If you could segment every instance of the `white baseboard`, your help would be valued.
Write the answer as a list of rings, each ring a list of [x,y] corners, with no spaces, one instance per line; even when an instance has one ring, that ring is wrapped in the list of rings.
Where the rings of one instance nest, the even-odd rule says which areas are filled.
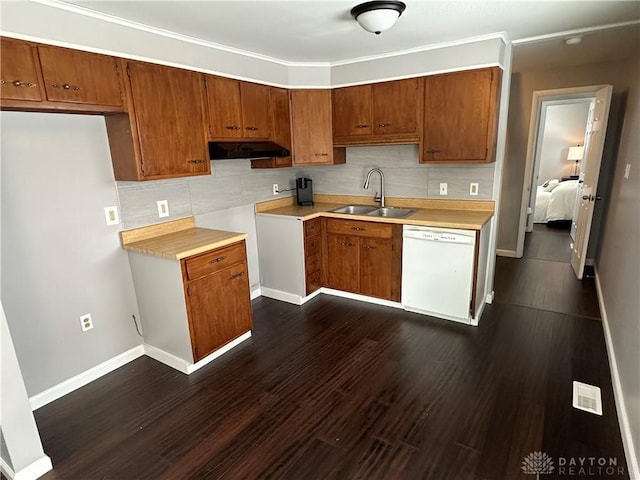
[[[0,471],[10,480],[35,480],[53,469],[51,459],[46,455],[44,455],[26,467],[17,472],[16,472],[0,457]]]
[[[249,331],[235,339],[196,363],[189,362],[174,355],[149,344],[144,344],[144,351],[146,355],[162,363],[188,375],[203,367],[209,363],[235,347],[252,336],[252,332]]]
[[[261,295],[270,298],[282,301],[296,305],[302,305],[303,301],[301,296],[287,292],[285,292],[269,288],[263,286],[261,289]]]
[[[493,291],[492,291],[486,295],[485,303],[490,304],[492,304],[495,296],[495,292]]]
[[[377,298],[353,293],[336,290],[329,288],[323,287],[318,290],[319,294],[320,293],[361,301],[375,304],[385,306],[402,309],[403,307],[401,303]]]
[[[619,423],[625,454],[627,461],[628,471],[630,479],[640,479],[639,459],[637,458],[629,421],[622,390],[612,338],[611,334],[598,272],[596,267],[595,272],[595,282],[598,300],[601,313],[603,327],[610,367],[615,400]]]
[[[260,285],[252,290],[250,296],[251,300],[253,300],[261,296],[262,295]]]
[[[29,399],[32,410],[36,410],[41,407],[58,399],[65,395],[82,387],[108,373],[145,354],[142,344],[135,347],[106,361],[31,397]]]
[[[515,258],[519,258],[516,251],[515,250],[497,249],[496,250],[496,255],[498,256]]]

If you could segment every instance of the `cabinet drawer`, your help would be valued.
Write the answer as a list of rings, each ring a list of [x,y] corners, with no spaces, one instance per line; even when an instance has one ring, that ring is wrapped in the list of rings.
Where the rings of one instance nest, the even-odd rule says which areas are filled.
[[[312,293],[322,287],[321,280],[321,274],[320,270],[315,272],[311,273],[306,276],[306,291],[307,295]]]
[[[221,270],[242,261],[246,260],[244,241],[228,247],[217,249],[209,253],[193,258],[185,260],[186,266],[187,280],[193,280]]]
[[[305,260],[305,271],[307,275],[311,274],[320,270],[321,268],[321,261],[322,257],[320,253],[312,256],[307,256]]]
[[[351,235],[372,237],[381,238],[392,238],[393,225],[374,222],[336,219],[327,219],[327,233]]]
[[[305,239],[305,257],[313,256],[321,252],[321,235],[315,235]]]
[[[304,222],[304,231],[305,237],[309,237],[313,235],[320,234],[321,232],[321,218],[315,218],[317,219],[309,220]]]

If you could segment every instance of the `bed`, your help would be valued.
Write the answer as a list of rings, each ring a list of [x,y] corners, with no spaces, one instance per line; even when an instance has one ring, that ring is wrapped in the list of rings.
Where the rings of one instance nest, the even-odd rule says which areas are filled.
[[[537,186],[534,214],[534,223],[546,223],[551,221],[566,220],[572,220],[577,199],[579,181],[575,180],[560,181],[556,179],[547,181],[544,185]]]

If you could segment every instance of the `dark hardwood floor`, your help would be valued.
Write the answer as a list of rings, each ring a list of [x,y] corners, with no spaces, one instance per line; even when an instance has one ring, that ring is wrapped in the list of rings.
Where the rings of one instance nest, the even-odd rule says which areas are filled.
[[[536,450],[553,457],[556,469],[543,479],[587,478],[560,473],[559,458],[587,457],[614,458],[626,471],[602,329],[592,282],[580,282],[565,273],[543,292],[519,294],[521,286],[543,281],[542,272],[570,270],[569,264],[529,259],[518,260],[498,258],[495,303],[488,305],[477,328],[388,308],[322,295],[300,307],[264,298],[253,301],[255,330],[250,340],[188,377],[145,356],[35,412],[46,452],[51,456],[55,469],[42,480],[225,479],[404,479],[465,480],[534,479],[521,470],[523,458]],[[602,389],[604,415],[598,416],[571,408],[572,380],[595,384]],[[629,478],[625,475],[594,475],[589,478]]]
[[[532,232],[526,232],[524,250],[523,254],[525,258],[570,263],[571,259],[570,234],[571,221],[559,221],[545,224],[534,224]]]

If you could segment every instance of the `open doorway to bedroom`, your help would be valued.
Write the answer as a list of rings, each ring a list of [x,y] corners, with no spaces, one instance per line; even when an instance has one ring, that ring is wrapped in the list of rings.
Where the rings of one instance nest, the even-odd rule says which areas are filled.
[[[525,234],[523,257],[570,263],[571,259],[571,244],[575,237],[575,219],[577,212],[577,193],[583,167],[583,156],[586,131],[590,113],[593,109],[594,97],[582,97],[578,98],[550,98],[542,100],[540,104],[530,189],[528,212]]]

